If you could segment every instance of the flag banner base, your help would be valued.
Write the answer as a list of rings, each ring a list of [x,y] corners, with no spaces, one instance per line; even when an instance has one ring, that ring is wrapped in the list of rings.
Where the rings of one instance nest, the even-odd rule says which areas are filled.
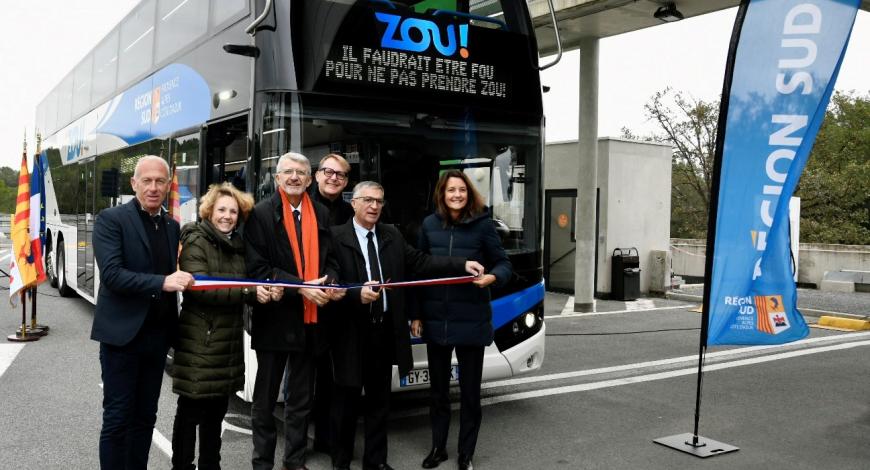
[[[723,443],[701,436],[696,436],[692,433],[684,433],[655,439],[652,442],[701,458],[706,458],[721,455],[739,450],[738,447]]]
[[[40,327],[34,328],[30,326],[27,326],[26,333],[27,335],[40,336],[44,336],[48,335],[48,331],[47,330]],[[15,333],[20,336],[20,330]]]
[[[41,336],[26,333],[22,336],[19,330],[14,334],[8,335],[7,340],[11,342],[30,342],[39,340]]]
[[[38,324],[32,325],[34,324],[28,325],[27,329],[31,329],[42,330],[47,333],[50,331],[50,327],[47,325],[36,323]]]

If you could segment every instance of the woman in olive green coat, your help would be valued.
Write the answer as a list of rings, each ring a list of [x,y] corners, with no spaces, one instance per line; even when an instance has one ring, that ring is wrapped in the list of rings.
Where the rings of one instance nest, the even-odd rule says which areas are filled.
[[[172,469],[192,469],[196,447],[196,431],[198,425],[200,438],[198,469],[219,469],[222,422],[227,411],[229,396],[243,386],[244,377],[242,305],[256,300],[258,291],[247,288],[224,288],[215,290],[185,292],[178,324],[178,333],[172,367],[173,391],[179,395],[173,430],[172,446],[173,450]],[[220,185],[213,185],[202,199],[199,211],[200,221],[187,224],[182,231],[181,238],[182,247],[179,261],[180,269],[192,274],[240,278],[245,276],[244,241],[237,231],[239,222],[247,216],[253,206],[252,196],[238,190],[228,183]]]

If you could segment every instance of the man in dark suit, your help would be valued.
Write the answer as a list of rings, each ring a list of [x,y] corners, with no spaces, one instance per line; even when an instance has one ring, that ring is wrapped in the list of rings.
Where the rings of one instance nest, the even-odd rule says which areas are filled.
[[[252,347],[256,352],[258,366],[253,393],[252,414],[253,449],[252,462],[254,470],[273,469],[277,434],[273,413],[282,379],[286,368],[284,419],[284,468],[289,469],[305,469],[305,453],[307,442],[307,430],[313,390],[313,361],[317,353],[326,347],[322,318],[317,318],[318,309],[329,301],[334,293],[314,288],[285,289],[271,288],[271,302],[254,306],[251,329]],[[330,243],[328,209],[310,198],[306,191],[312,180],[310,161],[299,153],[286,153],[279,158],[276,168],[277,189],[271,197],[260,202],[254,208],[245,225],[247,275],[253,278],[314,284],[321,284],[328,278],[327,261]]]
[[[330,338],[335,384],[332,417],[332,460],[334,469],[348,469],[354,444],[357,403],[364,388],[362,412],[365,420],[364,470],[392,470],[387,463],[387,423],[393,363],[398,365],[400,375],[407,374],[412,365],[408,320],[405,311],[405,289],[396,289],[386,292],[367,287],[348,290],[337,311],[340,317],[331,321]],[[340,283],[371,283],[384,280],[400,281],[409,279],[414,274],[433,276],[461,275],[467,272],[476,275],[483,273],[483,268],[478,262],[452,257],[432,257],[407,245],[399,231],[391,225],[378,223],[384,204],[384,190],[379,183],[366,181],[355,185],[352,203],[356,215],[346,223],[332,228],[334,262]]]
[[[166,161],[156,156],[144,156],[137,162],[131,182],[135,197],[131,202],[100,212],[94,224],[93,246],[100,277],[100,285],[96,305],[91,338],[100,342],[100,357],[103,385],[103,421],[99,446],[100,466],[104,469],[146,469],[167,352],[174,336],[177,320],[177,294],[193,283],[191,274],[176,269],[180,226],[161,207],[169,187],[169,168]]]
[[[345,158],[338,154],[331,153],[322,157],[315,172],[315,182],[308,191],[313,200],[322,204],[329,210],[329,226],[346,223],[354,214],[351,204],[343,199],[342,194],[348,184],[351,166]],[[330,437],[329,426],[331,403],[331,396],[333,387],[332,378],[331,359],[327,350],[316,357],[315,376],[315,388],[312,409],[312,420],[314,424],[314,434],[313,449],[319,452],[330,453],[329,446]],[[327,322],[335,316],[329,312],[324,315]],[[334,303],[327,306],[325,311],[335,307]]]

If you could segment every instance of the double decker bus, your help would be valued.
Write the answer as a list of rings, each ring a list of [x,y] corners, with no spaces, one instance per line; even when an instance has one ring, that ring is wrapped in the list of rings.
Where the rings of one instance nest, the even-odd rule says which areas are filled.
[[[542,251],[542,181],[543,115],[536,40],[525,1],[508,0],[233,0],[142,0],[42,101],[37,110],[37,127],[45,137],[47,274],[63,296],[77,294],[94,303],[100,282],[92,246],[92,224],[101,211],[135,197],[129,182],[138,158],[146,154],[163,155],[175,169],[180,188],[182,224],[197,219],[197,202],[210,184],[227,181],[261,199],[275,192],[274,175],[278,157],[289,151],[302,153],[315,162],[328,153],[341,153],[352,165],[347,197],[354,182],[374,179],[387,189],[383,221],[396,225],[410,243],[416,243],[421,220],[433,210],[432,189],[441,171],[458,167],[467,173],[485,198],[515,271],[508,285],[493,291],[494,344],[485,350],[484,381],[505,378],[539,369],[544,358]],[[424,346],[418,341],[413,346],[415,371],[402,378],[394,368],[393,386],[396,391],[424,387],[428,381]],[[248,347],[246,385],[240,396],[250,400],[257,363]]]

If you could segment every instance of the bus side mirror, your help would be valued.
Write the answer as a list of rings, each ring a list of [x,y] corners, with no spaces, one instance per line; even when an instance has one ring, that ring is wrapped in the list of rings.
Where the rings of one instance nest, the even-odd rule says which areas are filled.
[[[250,57],[254,58],[258,58],[260,52],[258,47],[247,45],[225,44],[223,47],[224,51],[231,54],[241,55]]]

